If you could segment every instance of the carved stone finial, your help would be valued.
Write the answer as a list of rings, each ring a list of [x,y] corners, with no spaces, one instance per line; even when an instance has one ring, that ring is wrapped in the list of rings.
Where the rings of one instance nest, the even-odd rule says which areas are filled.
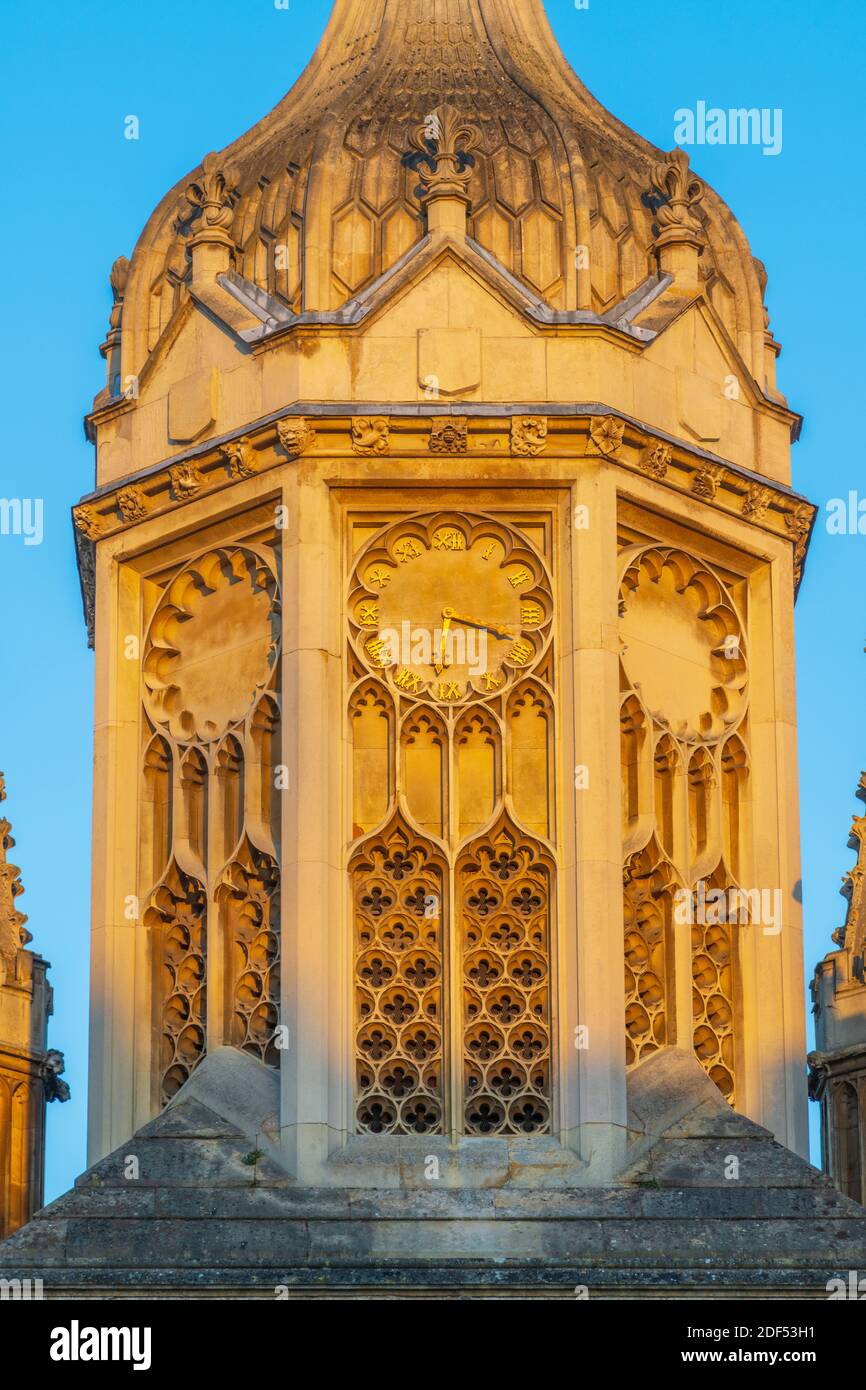
[[[216,153],[210,153],[203,159],[201,175],[188,185],[184,196],[188,209],[187,216],[191,216],[196,210],[201,210],[201,219],[192,243],[208,240],[233,245],[229,230],[234,216],[233,195],[238,183],[238,173],[232,164],[223,164]]]
[[[14,972],[16,958],[19,950],[32,939],[25,927],[27,916],[16,909],[15,900],[24,891],[20,879],[20,869],[7,861],[7,853],[14,845],[10,821],[0,817],[0,957],[7,976]],[[0,773],[1,799],[5,799],[5,780]]]
[[[130,266],[129,261],[124,255],[114,260],[109,277],[113,300],[109,318],[109,329],[105,340],[100,346],[99,350],[107,365],[108,387],[111,395],[119,395],[119,354],[120,350],[123,307]]]
[[[480,133],[477,127],[465,120],[455,108],[446,103],[426,116],[422,124],[416,127],[411,136],[411,143],[415,151],[407,160],[419,174],[422,186],[421,201],[428,213],[428,225],[431,231],[447,226],[450,230],[465,230],[466,210],[469,204],[468,186],[474,167],[473,151],[480,145]]]
[[[765,266],[763,262],[754,256],[752,259],[759,284],[763,309],[763,319],[765,329],[769,329],[769,313],[765,301],[768,282],[768,274]]]
[[[660,230],[655,246],[662,245],[671,240],[680,240],[687,237],[697,240],[702,247],[705,243],[704,227],[695,211],[703,196],[704,185],[689,169],[689,156],[683,148],[677,148],[669,153],[663,162],[656,163],[653,170],[653,186],[667,198],[658,209],[656,214]]]
[[[109,280],[115,303],[122,303],[128,282],[130,263],[127,257],[121,256],[114,261],[110,272]]]
[[[703,197],[704,185],[690,170],[688,153],[681,148],[676,148],[654,167],[652,175],[653,187],[665,197],[656,214],[659,230],[654,245],[662,272],[673,274],[676,288],[692,293],[698,290],[698,258],[706,246],[706,233],[696,210]]]

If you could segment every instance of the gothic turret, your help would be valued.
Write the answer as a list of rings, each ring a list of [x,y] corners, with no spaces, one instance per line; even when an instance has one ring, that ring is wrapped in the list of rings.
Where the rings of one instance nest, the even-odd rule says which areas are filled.
[[[9,1234],[25,1223],[42,1204],[46,1101],[69,1099],[69,1087],[59,1078],[64,1069],[62,1054],[47,1047],[47,1029],[54,995],[47,979],[48,962],[27,948],[32,938],[26,927],[27,917],[16,907],[17,899],[23,891],[19,869],[7,859],[14,844],[9,820],[0,817],[0,1236]],[[4,779],[0,772],[0,803],[6,799]]]

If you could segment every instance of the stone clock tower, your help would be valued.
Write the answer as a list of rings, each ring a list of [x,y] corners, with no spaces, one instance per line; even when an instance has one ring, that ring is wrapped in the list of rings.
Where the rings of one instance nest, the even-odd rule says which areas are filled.
[[[208,1290],[439,1288],[562,1289],[817,1287],[866,1245],[852,1206],[805,1164],[806,1114],[792,614],[815,509],[790,488],[790,446],[801,423],[777,388],[763,272],[731,211],[691,170],[685,152],[656,150],[604,111],[566,65],[538,0],[341,0],[304,76],[267,118],[165,195],[128,261],[115,263],[106,386],[87,421],[97,452],[97,487],[73,513],[97,670],[89,1180],[141,1206],[134,1258],[119,1258],[103,1207],[75,1219],[103,1285]],[[47,1280],[78,1290],[88,1281],[59,1252]],[[804,1190],[769,1207],[756,1201],[762,1184]],[[123,1154],[140,1161],[137,1193],[122,1182]]]

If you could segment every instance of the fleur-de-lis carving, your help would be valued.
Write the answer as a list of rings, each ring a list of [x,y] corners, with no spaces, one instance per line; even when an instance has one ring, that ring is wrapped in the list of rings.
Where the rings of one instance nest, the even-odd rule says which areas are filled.
[[[423,201],[445,196],[468,198],[467,188],[474,166],[473,152],[480,144],[480,132],[474,125],[464,119],[456,109],[446,103],[430,114],[413,131],[410,138],[415,153],[409,156],[407,162],[419,173],[423,188]]]
[[[200,208],[202,215],[202,228],[227,230],[231,224],[233,216],[232,196],[238,184],[238,172],[232,164],[223,164],[217,153],[210,153],[203,159],[201,175],[187,186],[185,200],[189,207],[188,215]]]
[[[655,165],[652,174],[653,185],[667,200],[658,207],[656,215],[660,230],[659,242],[683,235],[703,240],[703,227],[695,209],[703,197],[704,185],[689,169],[689,156],[683,148],[677,148],[669,153],[664,160]]]

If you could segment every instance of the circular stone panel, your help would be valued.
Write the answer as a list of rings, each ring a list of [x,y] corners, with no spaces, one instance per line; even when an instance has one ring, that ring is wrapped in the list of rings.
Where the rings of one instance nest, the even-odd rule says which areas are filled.
[[[247,548],[213,550],[185,567],[170,584],[154,614],[147,637],[143,664],[146,706],[154,722],[167,727],[177,742],[210,741],[221,737],[230,726],[244,719],[271,677],[279,645],[279,607],[276,578],[263,559]]]
[[[626,675],[649,711],[681,735],[716,736],[737,721],[743,709],[746,670],[737,615],[719,581],[705,569],[681,553],[652,551],[639,555],[627,571],[622,591],[621,641]]]

